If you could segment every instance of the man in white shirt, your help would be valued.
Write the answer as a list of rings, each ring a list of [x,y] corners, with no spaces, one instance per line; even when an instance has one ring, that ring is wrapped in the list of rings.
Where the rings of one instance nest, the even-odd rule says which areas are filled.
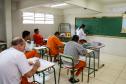
[[[33,66],[33,67],[30,66],[23,52],[25,49],[25,42],[22,38],[18,37],[17,37],[13,39],[11,43],[12,45],[12,47],[8,48],[10,49],[7,49],[0,53],[0,84],[20,84],[21,78],[23,76],[27,77],[31,77],[37,70],[40,65],[40,63],[38,60]]]
[[[78,29],[77,27],[76,34],[77,35],[79,36],[79,41],[82,45],[85,41],[86,43],[86,35],[84,31],[85,27],[85,25],[83,23]]]

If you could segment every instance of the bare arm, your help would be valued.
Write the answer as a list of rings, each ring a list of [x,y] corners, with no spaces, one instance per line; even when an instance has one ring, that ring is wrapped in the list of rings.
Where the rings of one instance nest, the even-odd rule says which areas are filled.
[[[33,68],[28,72],[27,72],[24,76],[29,78],[33,76],[36,72],[37,70],[40,66],[40,62],[38,60],[33,66]]]

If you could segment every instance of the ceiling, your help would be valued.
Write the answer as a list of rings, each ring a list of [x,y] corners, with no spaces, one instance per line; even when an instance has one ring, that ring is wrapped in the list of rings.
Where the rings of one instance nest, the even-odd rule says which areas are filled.
[[[122,3],[126,3],[126,0],[101,0],[103,4],[107,4],[105,5],[110,4],[115,4]]]
[[[126,4],[126,0],[100,0],[103,4],[107,4],[120,3],[124,3],[125,2]],[[48,3],[49,1],[49,3],[53,1],[53,2],[57,2],[70,1],[68,0],[40,0]],[[13,0],[11,1],[17,1],[15,2],[21,1],[23,0]],[[36,0],[36,1],[37,1],[38,0]]]
[[[58,3],[63,3],[65,1],[70,1],[68,0],[41,0],[43,2],[43,4],[38,6],[39,7],[50,7],[51,5],[60,4]],[[126,0],[98,0],[101,1],[104,5],[108,5],[122,3],[126,3]],[[61,9],[71,8],[78,7],[74,5],[69,5],[71,4],[65,6],[59,7],[55,7]],[[22,0],[11,0],[17,2],[22,1]],[[23,0],[25,1],[27,1],[27,0]],[[36,1],[37,1],[37,0],[34,0]],[[29,1],[31,0],[28,0]],[[38,1],[41,1],[39,0]]]

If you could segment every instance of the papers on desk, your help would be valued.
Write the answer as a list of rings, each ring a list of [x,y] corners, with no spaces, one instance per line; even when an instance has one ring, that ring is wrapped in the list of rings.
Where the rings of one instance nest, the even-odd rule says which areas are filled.
[[[95,49],[101,48],[105,46],[103,43],[97,42],[89,42],[91,43],[87,43],[83,44],[83,47],[85,48],[92,49],[90,48]]]
[[[40,67],[39,67],[38,71],[42,71],[51,67],[55,65],[55,63],[51,62],[41,59],[39,59],[40,63]]]
[[[34,63],[33,64],[38,60],[40,59],[36,57],[32,57],[34,58],[30,58],[29,57],[28,62]]]
[[[41,59],[37,58],[38,57],[34,57],[27,60],[30,62],[35,63],[37,59],[38,60],[40,61],[40,68],[39,66],[38,71],[42,71],[51,67],[55,65],[55,63],[51,62]]]
[[[34,47],[34,49],[38,50],[48,48],[44,46],[40,46],[38,47]]]
[[[90,53],[94,50],[89,49],[85,49],[87,50],[87,53]]]

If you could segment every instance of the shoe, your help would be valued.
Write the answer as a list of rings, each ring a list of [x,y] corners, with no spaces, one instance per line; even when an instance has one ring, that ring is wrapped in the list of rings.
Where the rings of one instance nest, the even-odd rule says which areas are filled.
[[[79,79],[75,79],[71,77],[69,80],[69,82],[74,83],[75,83],[79,82]]]

